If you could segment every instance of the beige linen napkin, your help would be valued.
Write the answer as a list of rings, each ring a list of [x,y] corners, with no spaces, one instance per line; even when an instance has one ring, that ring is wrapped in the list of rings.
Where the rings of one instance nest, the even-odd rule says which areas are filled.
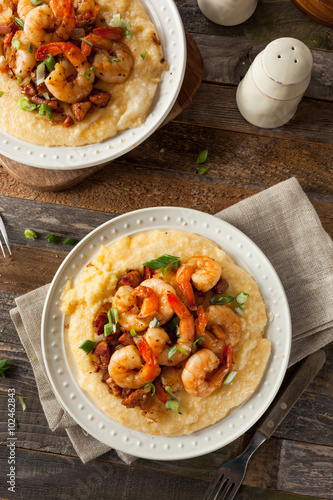
[[[333,270],[333,243],[324,230],[314,209],[296,179],[292,178],[220,212],[216,216],[232,224],[252,239],[265,253],[275,268],[284,286],[290,304],[293,332],[293,340],[289,365],[293,364],[309,354],[321,348],[333,340],[333,312],[332,308]],[[67,413],[56,398],[47,377],[41,351],[41,317],[45,299],[49,285],[43,287],[16,299],[17,308],[11,310],[11,316],[27,354],[31,361],[42,405],[51,430],[65,428],[70,439],[79,456],[84,463],[108,451],[110,448],[87,434]],[[121,452],[116,452],[129,465],[136,458]]]

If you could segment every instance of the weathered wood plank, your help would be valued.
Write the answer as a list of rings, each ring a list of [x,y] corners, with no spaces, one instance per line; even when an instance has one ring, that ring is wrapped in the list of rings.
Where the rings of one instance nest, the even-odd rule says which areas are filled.
[[[175,0],[177,6],[180,12],[185,28],[192,32],[231,37],[238,38],[246,38],[250,40],[258,40],[264,42],[269,42],[279,37],[292,36],[304,42],[311,48],[320,48],[333,50],[333,44],[332,31],[328,28],[312,22],[305,16],[288,0],[261,0],[255,12],[248,21],[237,26],[231,27],[220,26],[210,21],[203,15],[198,7],[197,3],[190,0]]]
[[[182,123],[194,123],[201,126],[218,128],[259,135],[305,141],[312,143],[333,144],[333,111],[333,104],[322,101],[318,101],[306,98],[301,101],[293,118],[284,126],[273,129],[264,129],[256,127],[247,122],[241,115],[236,104],[236,89],[212,84],[203,83],[191,106],[185,110],[174,121]]]
[[[244,76],[257,54],[266,47],[266,43],[256,42],[252,40],[236,39],[232,37],[217,36],[202,34],[194,34],[193,36],[202,54],[204,61],[204,80],[214,82],[237,85]],[[312,50],[313,64],[311,82],[304,96],[319,99],[333,100],[333,52],[318,50]]]

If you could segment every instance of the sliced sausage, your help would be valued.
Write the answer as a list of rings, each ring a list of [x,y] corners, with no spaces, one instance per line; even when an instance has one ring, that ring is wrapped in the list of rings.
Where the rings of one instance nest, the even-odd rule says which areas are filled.
[[[104,92],[94,89],[91,93],[89,97],[89,99],[92,103],[98,107],[102,108],[106,107],[111,97],[111,96],[108,92]]]
[[[84,118],[93,105],[90,101],[85,101],[87,102],[80,102],[72,105],[72,110],[74,115],[77,120],[77,121],[81,122]]]

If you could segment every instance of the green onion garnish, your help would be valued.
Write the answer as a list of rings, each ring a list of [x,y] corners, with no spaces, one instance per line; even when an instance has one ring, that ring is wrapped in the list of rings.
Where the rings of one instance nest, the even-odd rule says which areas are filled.
[[[180,318],[175,314],[164,326],[164,328],[168,334],[175,332],[177,333],[179,329]]]
[[[43,0],[30,0],[30,3],[34,6],[36,7],[37,6],[41,4],[42,3],[44,3]]]
[[[51,53],[49,54],[47,59],[44,59],[45,64],[49,71],[52,72],[54,70],[55,64],[55,60]]]
[[[224,296],[221,294],[215,294],[210,298],[209,302],[214,305],[223,305],[232,302],[234,299],[234,297],[230,296]]]
[[[133,36],[133,35],[127,28],[123,28],[123,29],[125,36],[127,36],[132,38]]]
[[[235,299],[237,303],[243,305],[245,303],[249,296],[250,295],[244,292],[241,292],[237,295],[236,295]]]
[[[22,77],[18,76],[16,77],[19,84],[21,84],[22,81]]]
[[[47,239],[49,243],[53,244],[57,244],[59,240],[59,237],[52,233],[52,234],[47,235]]]
[[[180,266],[180,261],[179,257],[175,257],[167,254],[164,254],[158,258],[153,260],[148,261],[143,264],[144,266],[154,270],[162,269],[162,273],[164,276],[168,268],[175,268]]]
[[[140,57],[144,60],[146,56],[148,51],[146,51],[142,53],[141,52]]]
[[[204,336],[200,336],[202,337],[198,337],[193,343],[193,346],[198,343],[199,344],[203,343],[205,339],[205,337]]]
[[[236,313],[241,315],[243,314],[243,310],[245,306],[241,305],[237,305],[239,306],[236,306],[234,310],[235,312]]]
[[[5,371],[6,371],[11,367],[7,365],[8,361],[7,357],[6,359],[2,359],[0,362],[0,378],[5,378]]]
[[[22,20],[16,17],[14,19],[17,25],[22,29],[24,29],[24,24]]]
[[[120,14],[115,14],[112,19],[111,22],[111,26],[125,28],[129,28],[131,27],[131,23],[129,19],[127,18],[120,18]]]
[[[108,62],[112,63],[113,62],[118,62],[122,61],[120,59],[115,57],[111,57]]]
[[[173,397],[165,403],[165,408],[168,409],[169,409],[176,413],[182,414],[179,410],[180,403],[179,405],[179,403],[175,397]]]
[[[93,66],[89,68],[85,71],[84,75],[87,81],[89,82],[90,80],[90,75],[89,77],[88,72],[92,71],[97,68]]]
[[[204,163],[206,161],[208,154],[208,149],[205,150],[200,152],[196,161],[196,165]]]
[[[186,349],[181,347],[177,347],[177,350],[183,354],[186,355],[190,354],[189,353]]]
[[[45,66],[45,61],[43,61],[37,66],[36,73],[36,80],[37,86],[41,85],[44,82],[45,78],[45,70],[46,64]]]
[[[12,45],[14,47],[18,50],[22,49],[21,48],[21,42],[20,40],[16,38],[16,39],[13,40]]]
[[[93,47],[93,44],[90,42],[84,39],[85,38],[80,38],[80,40],[84,42],[91,47]]]
[[[230,371],[223,382],[223,385],[226,386],[230,384],[237,374],[239,372],[233,371],[231,371],[231,373]]]
[[[30,43],[28,48],[28,52],[31,53],[33,52],[33,45],[34,44]]]
[[[36,356],[32,356],[31,359],[33,361],[37,359],[37,357]]]
[[[197,169],[197,173],[200,175],[203,175],[209,171],[210,167],[202,167]]]
[[[119,316],[117,308],[113,307],[111,307],[108,312],[107,315],[108,318],[110,323],[116,324],[119,320]]]
[[[5,92],[4,91],[0,91],[0,97],[2,97],[3,96]]]
[[[85,351],[86,355],[88,355],[94,348],[98,342],[95,342],[90,340],[86,340],[79,348]]]
[[[62,243],[62,244],[67,245],[75,246],[73,245],[77,244],[78,240],[73,238],[65,238],[63,242]]]
[[[150,326],[151,328],[160,326],[161,323],[159,321],[156,317],[152,319],[149,324],[149,328]]]
[[[144,387],[151,387],[151,396],[154,396],[156,390],[155,385],[151,382],[147,383]]]
[[[166,386],[165,389],[165,391],[171,395],[173,397],[175,397],[172,392],[171,389],[171,387],[170,386]]]
[[[23,110],[26,111],[32,111],[37,108],[37,105],[33,103],[32,103],[26,98],[21,98],[18,102],[19,107]]]
[[[171,360],[173,356],[174,356],[177,351],[177,347],[175,344],[172,348],[168,349],[167,348],[168,355],[168,359]]]
[[[135,330],[133,329],[130,330],[130,334],[133,338],[134,337],[137,335]]]
[[[22,406],[22,410],[25,411],[26,409],[26,405],[24,401],[22,396],[18,396],[19,402],[20,402]]]
[[[104,333],[105,337],[106,337],[112,334],[113,333],[115,332],[111,331],[111,324],[109,323],[104,325]]]
[[[42,115],[46,115],[46,116],[50,121],[52,118],[52,108],[47,104],[44,103],[39,106],[39,114]]]
[[[35,231],[32,230],[27,228],[26,230],[25,228],[24,234],[26,238],[31,239],[37,239],[38,237]]]

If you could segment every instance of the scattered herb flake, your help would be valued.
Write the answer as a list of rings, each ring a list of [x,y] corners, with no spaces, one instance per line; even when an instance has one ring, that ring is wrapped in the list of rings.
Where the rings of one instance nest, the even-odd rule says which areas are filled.
[[[149,328],[150,326],[151,328],[160,326],[160,322],[159,321],[156,317],[152,319],[149,324]]]
[[[31,53],[33,53],[33,45],[34,44],[30,43],[28,48],[28,52]]]
[[[203,175],[209,171],[210,167],[202,167],[197,169],[197,173],[200,175]]]
[[[142,53],[141,52],[140,57],[144,60],[146,56],[148,51],[146,51]]]
[[[234,371],[230,371],[226,377],[223,382],[223,385],[226,386],[230,384],[237,374],[239,372]]]
[[[240,293],[236,295],[235,299],[237,303],[237,304],[242,305],[245,303],[249,296],[250,295],[244,292],[240,292]]]
[[[36,356],[32,356],[31,359],[33,361],[37,359],[37,357]]]
[[[133,337],[135,337],[137,334],[135,330],[133,329],[130,330],[130,335]]]
[[[2,359],[0,362],[0,378],[5,378],[5,371],[6,371],[11,367],[8,365],[8,361],[10,361],[6,358],[7,359]]]
[[[51,53],[49,54],[47,59],[44,59],[45,64],[49,71],[52,72],[54,70],[55,64],[55,60]]]
[[[59,237],[52,233],[47,235],[47,239],[50,244],[57,244],[59,241]]]
[[[24,234],[26,238],[31,239],[37,239],[38,237],[36,232],[32,230],[27,228],[26,230],[25,228]]]
[[[129,29],[125,27],[124,29],[123,27],[123,29],[125,36],[127,36],[131,38],[133,37],[133,33],[132,35],[131,31],[127,30]]]
[[[120,59],[115,57],[111,57],[108,62],[112,63],[114,62],[118,62],[122,61]]]
[[[85,38],[80,38],[80,40],[84,42],[91,47],[93,47],[93,44],[90,42],[84,39]]]
[[[200,344],[204,342],[205,338],[204,336],[200,336],[202,337],[198,337],[193,343],[193,346],[197,344]]]
[[[42,115],[46,115],[46,116],[50,121],[52,118],[52,109],[48,104],[44,103],[39,106],[39,114]]]
[[[31,103],[28,99],[23,97],[18,101],[18,105],[22,110],[31,112],[32,111],[37,108],[37,105],[35,103]]]
[[[26,409],[26,405],[24,401],[22,396],[18,396],[19,401],[22,407],[23,413]]]
[[[217,305],[222,305],[227,304],[233,301],[234,299],[234,297],[230,296],[225,296],[221,294],[215,294],[209,299],[210,304]]]
[[[16,24],[22,29],[24,29],[24,24],[22,20],[16,17],[14,19]]]
[[[151,260],[144,263],[143,265],[151,269],[156,270],[160,269],[166,266],[177,263],[178,264],[172,267],[178,267],[179,264],[180,266],[180,258],[166,254],[165,254],[155,259]]]
[[[243,307],[239,305],[237,306],[236,306],[234,310],[235,312],[236,313],[242,315],[243,313],[244,305]]]
[[[177,347],[175,344],[172,348],[168,349],[167,348],[168,355],[168,359],[171,360],[173,356],[174,356],[177,351]]]
[[[84,74],[84,76],[89,83],[90,79],[90,75],[89,77],[88,72],[90,72],[94,70],[95,69],[97,68],[93,66],[92,66],[86,70]]]
[[[98,342],[94,342],[90,340],[86,340],[79,348],[83,350],[84,350],[87,355],[92,351]]]
[[[4,91],[0,91],[0,97],[1,97],[6,93]]]
[[[151,387],[151,395],[154,396],[156,390],[155,385],[151,382],[147,383],[144,387]]]
[[[16,39],[13,40],[12,45],[14,47],[18,50],[22,49],[21,48],[21,42],[20,40],[16,38]]]
[[[165,408],[168,409],[169,409],[176,413],[182,414],[179,410],[179,403],[175,397],[174,397],[165,403]]]
[[[208,153],[208,149],[201,151],[198,156],[196,162],[197,165],[200,164],[204,163],[207,159]]]
[[[68,237],[63,240],[62,244],[66,245],[70,245],[73,246],[77,244],[78,240],[74,238],[70,238]]]

